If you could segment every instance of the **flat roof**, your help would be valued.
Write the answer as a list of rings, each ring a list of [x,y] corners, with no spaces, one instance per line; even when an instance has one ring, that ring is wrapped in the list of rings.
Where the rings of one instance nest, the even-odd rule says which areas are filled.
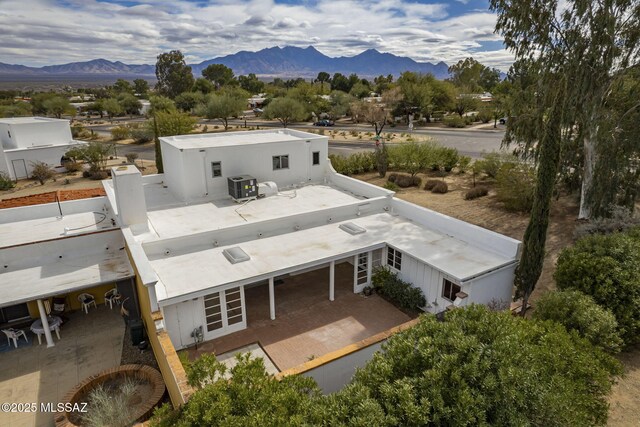
[[[134,276],[134,272],[131,266],[125,250],[113,250],[61,259],[52,263],[25,268],[0,274],[0,307],[17,304],[38,299],[71,292],[105,283],[113,282]]]
[[[266,238],[192,252],[183,252],[168,256],[161,254],[149,257],[151,265],[160,279],[156,288],[159,304],[164,305],[179,302],[181,298],[198,296],[220,286],[253,279],[258,280],[322,264],[334,259],[382,246],[386,244],[420,260],[460,281],[464,281],[486,272],[516,262],[514,258],[505,257],[419,225],[405,218],[387,213],[380,213]],[[251,257],[249,261],[233,264],[223,255],[223,251],[232,246],[239,246]],[[365,229],[364,233],[353,235],[340,229],[339,225],[350,222]]]
[[[302,142],[312,138],[317,139],[318,135],[305,132],[288,130],[289,129],[279,129],[277,130],[244,131],[225,133],[212,133],[185,135],[166,137],[159,138],[163,141],[179,149],[195,149],[244,145],[298,141]]]
[[[69,120],[63,119],[59,119],[43,117],[14,117],[12,118],[0,118],[0,123],[7,124],[31,124],[36,123],[57,122],[65,122],[69,123]]]
[[[365,199],[331,185],[317,184],[312,184],[295,189],[281,189],[277,195],[255,200],[243,204],[235,202],[229,198],[185,206],[183,202],[173,198],[167,189],[162,188],[162,184],[145,184],[145,193],[148,205],[152,210],[154,205],[168,204],[170,206],[148,211],[148,218],[159,239],[179,237],[206,231],[218,230],[248,223],[315,211],[322,209],[341,206],[360,201]]]
[[[4,223],[0,224],[0,248],[58,239],[70,236],[75,236],[104,230],[118,228],[113,226],[111,220],[113,215],[107,214],[103,219],[103,214],[92,212],[86,212],[56,217],[54,216],[29,220]],[[65,236],[65,228],[69,228],[69,230]]]

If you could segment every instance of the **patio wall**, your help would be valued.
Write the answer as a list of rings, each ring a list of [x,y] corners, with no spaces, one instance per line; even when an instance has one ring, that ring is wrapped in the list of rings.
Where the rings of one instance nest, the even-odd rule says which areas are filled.
[[[144,286],[139,276],[128,248],[126,249],[135,272],[135,280],[142,318],[145,325],[147,335],[168,391],[172,404],[176,408],[185,403],[193,392],[193,390],[187,383],[186,373],[167,332],[156,328],[156,323],[163,320],[161,313],[159,311],[151,312],[151,307],[148,289]]]
[[[357,368],[363,367],[381,347],[384,342],[391,336],[415,325],[420,319],[414,319],[403,324],[382,332],[358,342],[312,360],[293,368],[283,371],[276,375],[277,380],[292,375],[301,375],[313,378],[324,393],[329,394],[340,390],[350,381]]]

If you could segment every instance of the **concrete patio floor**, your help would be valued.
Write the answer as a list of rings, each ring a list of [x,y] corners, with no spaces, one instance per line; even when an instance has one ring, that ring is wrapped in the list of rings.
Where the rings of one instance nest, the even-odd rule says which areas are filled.
[[[199,344],[197,350],[191,347],[188,351],[191,361],[204,353],[224,354],[252,343],[259,343],[280,371],[297,366],[314,358],[339,349],[409,321],[411,318],[377,295],[366,297],[353,293],[353,266],[348,263],[336,264],[335,283],[335,301],[329,301],[329,267],[284,278],[284,282],[275,286],[276,320],[270,320],[268,288],[266,284],[245,289],[248,329]]]
[[[68,391],[85,378],[120,364],[125,326],[117,308],[111,309],[100,305],[97,309],[91,308],[88,315],[78,311],[67,315],[69,319],[60,330],[60,341],[53,333],[55,346],[47,349],[43,336],[43,345],[38,345],[37,337],[30,332],[27,333],[33,345],[0,353],[0,403],[36,403],[39,408],[40,403],[58,403]],[[53,413],[0,413],[0,426],[20,427],[25,426],[54,426]],[[0,339],[5,339],[3,334]]]

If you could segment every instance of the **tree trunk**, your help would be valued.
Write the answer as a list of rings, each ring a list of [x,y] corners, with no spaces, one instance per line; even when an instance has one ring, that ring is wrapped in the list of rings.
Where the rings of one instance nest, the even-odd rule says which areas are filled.
[[[520,263],[516,271],[516,297],[522,297],[523,301],[522,315],[524,316],[529,298],[534,289],[542,270],[545,252],[546,236],[549,222],[550,206],[554,188],[555,180],[559,167],[561,146],[560,113],[555,107],[549,115],[549,120],[546,124],[540,146],[540,154],[536,176],[536,186],[534,194],[534,199],[529,222],[524,237],[524,246]]]
[[[593,177],[596,160],[595,138],[591,127],[587,132],[584,138],[583,149],[584,147],[584,158],[583,175],[581,191],[580,207],[578,219],[589,219],[591,216],[591,209],[590,194],[593,184]]]

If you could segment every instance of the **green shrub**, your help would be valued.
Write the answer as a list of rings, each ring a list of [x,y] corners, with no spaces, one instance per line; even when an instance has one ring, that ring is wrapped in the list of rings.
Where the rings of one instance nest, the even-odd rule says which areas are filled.
[[[622,232],[635,227],[640,226],[640,219],[629,210],[621,206],[614,206],[609,211],[610,217],[593,219],[576,227],[574,234],[574,238],[580,238],[588,235],[597,234],[610,234],[616,232]]]
[[[45,181],[52,178],[55,172],[49,165],[45,163],[40,161],[35,161],[37,162],[32,162],[31,178],[36,179],[42,185],[44,185]]]
[[[92,180],[103,180],[107,178],[108,176],[107,172],[103,170],[98,170],[94,171],[89,171],[89,173],[88,178]]]
[[[440,180],[430,179],[426,181],[424,188],[424,190],[430,191],[440,182],[441,182]]]
[[[535,185],[535,173],[533,167],[523,163],[504,163],[499,170],[496,179],[496,191],[497,199],[504,204],[506,209],[512,211],[529,212],[533,204]]]
[[[72,136],[74,139],[83,136],[86,132],[86,130],[84,126],[77,124],[72,126],[71,125],[71,130]]]
[[[618,324],[613,314],[608,310],[598,305],[591,297],[576,290],[546,292],[537,302],[533,315],[533,319],[550,320],[562,324],[567,330],[576,332],[596,346],[610,353],[616,353],[620,351],[622,344],[618,331]]]
[[[125,156],[128,162],[128,163],[135,164],[135,160],[139,157],[138,153],[132,152],[131,153],[127,153]]]
[[[476,120],[476,116],[474,115],[466,115],[468,116],[464,116],[463,118],[465,125],[469,125],[473,124]]]
[[[437,182],[431,190],[432,193],[443,194],[447,193],[448,191],[448,186],[446,182],[444,181],[437,181]]]
[[[443,122],[447,127],[456,128],[463,128],[467,125],[466,124],[464,119],[456,115],[452,115],[444,117]]]
[[[466,200],[471,200],[482,197],[486,196],[488,194],[488,190],[486,187],[482,186],[478,186],[471,189],[465,193],[464,198]]]
[[[447,147],[441,147],[437,150],[436,157],[438,158],[439,164],[446,172],[450,172],[458,163],[459,159],[458,151],[456,149]]]
[[[386,182],[383,187],[384,188],[391,191],[398,191],[399,189],[399,187],[393,182]]]
[[[129,127],[120,125],[115,127],[111,129],[111,135],[113,140],[121,140],[129,138],[130,134],[130,130]]]
[[[0,171],[0,191],[5,191],[10,189],[14,187],[15,185],[13,181],[12,181],[7,173]]]
[[[146,126],[135,126],[130,129],[130,136],[134,141],[136,143],[143,143],[151,141],[154,139],[154,135],[152,129]]]
[[[402,188],[406,188],[414,186],[420,186],[422,180],[418,177],[405,174],[398,174],[393,182],[398,186]]]
[[[334,169],[339,173],[346,175],[358,174],[375,170],[375,152],[365,152],[363,153],[354,153],[347,157],[336,155],[330,155],[329,158]]]
[[[458,162],[457,165],[458,172],[462,174],[466,172],[471,162],[471,157],[467,156],[459,156]]]
[[[490,122],[493,118],[493,116],[490,111],[485,110],[481,110],[477,115],[477,120],[478,120],[485,124]]]
[[[608,235],[593,235],[580,239],[575,246],[564,250],[559,256],[554,276],[559,290],[577,290],[591,296],[596,303],[612,312],[618,322],[620,335],[627,346],[640,342],[640,261],[640,228],[633,228],[624,233],[616,233]]]
[[[496,178],[502,164],[509,162],[514,163],[518,162],[518,159],[514,156],[509,154],[497,152],[493,152],[489,153],[483,153],[481,160],[476,160],[474,163],[474,171],[484,173],[491,178]]]
[[[405,282],[398,278],[397,274],[393,273],[387,268],[377,268],[372,277],[372,283],[377,292],[386,296],[401,308],[416,311],[421,307],[426,306],[426,299],[421,289],[413,286],[409,283]]]
[[[67,172],[71,173],[81,171],[83,168],[82,164],[78,162],[72,161],[68,161],[63,163],[63,165],[65,168]]]
[[[390,173],[388,177],[388,182],[395,183],[396,179],[397,179],[398,175],[397,173]]]

